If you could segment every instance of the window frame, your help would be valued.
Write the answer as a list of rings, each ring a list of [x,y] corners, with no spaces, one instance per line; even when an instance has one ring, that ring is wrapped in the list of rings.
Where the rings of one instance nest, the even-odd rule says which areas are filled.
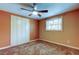
[[[47,19],[46,18],[45,26],[45,30],[48,31],[63,31],[63,16],[57,16],[59,17],[55,17]],[[53,24],[56,25],[61,25],[61,29],[55,30],[57,29],[47,29],[47,25],[48,27],[47,22],[47,21],[51,21],[56,18],[57,18],[59,18],[57,19],[61,18],[61,24]],[[54,21],[53,20],[53,22],[54,22]],[[50,24],[49,23],[49,25],[50,25]]]

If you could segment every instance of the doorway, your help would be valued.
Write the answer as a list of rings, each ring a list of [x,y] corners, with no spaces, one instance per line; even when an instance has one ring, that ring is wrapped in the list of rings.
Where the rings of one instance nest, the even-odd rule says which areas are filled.
[[[24,18],[17,16],[11,15],[11,46],[15,46],[18,45],[29,42],[30,38],[30,23],[29,19]]]

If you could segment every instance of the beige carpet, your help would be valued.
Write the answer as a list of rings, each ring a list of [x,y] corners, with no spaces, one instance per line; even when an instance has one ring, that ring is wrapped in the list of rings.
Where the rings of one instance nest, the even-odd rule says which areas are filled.
[[[39,40],[37,41],[28,43],[17,46],[9,48],[2,50],[0,50],[0,55],[79,55],[79,51],[71,48],[69,48],[62,46],[54,44],[47,42]]]

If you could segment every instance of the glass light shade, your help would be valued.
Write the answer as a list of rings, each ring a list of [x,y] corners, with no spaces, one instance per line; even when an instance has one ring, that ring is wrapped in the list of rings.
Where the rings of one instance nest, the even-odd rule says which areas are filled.
[[[37,11],[32,11],[34,12],[31,14],[36,15],[39,13]]]

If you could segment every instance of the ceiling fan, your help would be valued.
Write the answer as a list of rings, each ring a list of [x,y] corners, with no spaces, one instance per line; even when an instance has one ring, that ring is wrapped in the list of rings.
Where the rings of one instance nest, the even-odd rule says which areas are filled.
[[[33,9],[31,10],[23,8],[20,9],[32,12],[27,16],[38,15],[39,17],[43,16],[39,13],[47,13],[49,11],[47,10],[37,10],[36,4],[37,5],[36,3],[33,3],[33,5],[28,5],[28,6]]]

